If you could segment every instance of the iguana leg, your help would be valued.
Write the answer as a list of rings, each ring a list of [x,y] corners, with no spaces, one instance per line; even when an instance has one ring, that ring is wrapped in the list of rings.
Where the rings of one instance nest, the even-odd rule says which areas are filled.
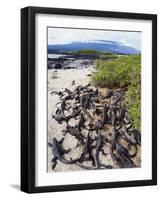
[[[67,132],[66,130],[62,130],[62,135],[65,136],[66,136]]]
[[[52,170],[54,170],[56,166],[57,162],[57,157],[54,156],[51,161],[52,161]]]
[[[53,146],[51,142],[48,142],[48,146],[51,147]]]
[[[63,149],[62,152],[63,154],[67,154],[72,150],[70,148],[68,149]]]
[[[107,156],[108,154],[107,152],[106,154],[104,149],[100,149],[100,150],[104,156]]]
[[[65,138],[63,137],[59,142],[59,144],[62,144]]]
[[[95,166],[96,166],[95,160],[92,155],[91,157],[90,155],[91,162],[92,160],[92,165]]]

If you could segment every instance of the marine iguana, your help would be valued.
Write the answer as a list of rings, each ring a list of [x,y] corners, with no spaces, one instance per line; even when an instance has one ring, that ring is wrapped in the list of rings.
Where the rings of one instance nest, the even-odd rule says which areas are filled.
[[[127,128],[124,126],[124,137],[125,139],[128,143],[136,145],[137,143],[137,142],[133,134],[129,135]]]
[[[113,91],[109,91],[108,94],[103,98],[111,98],[114,94],[114,92]]]
[[[79,123],[78,121],[78,126],[77,126],[79,130],[82,130],[80,129],[84,127],[85,119],[83,113],[81,113],[80,116]]]
[[[77,139],[78,139],[78,145],[80,141],[81,144],[84,144],[84,140],[85,138],[81,133],[81,132],[76,125],[75,127],[74,127],[67,125],[66,132],[68,132],[69,133]]]
[[[74,95],[74,93],[70,90],[67,88],[65,88],[65,92],[69,94],[67,95]]]
[[[60,100],[65,101],[71,100],[75,97],[71,95],[68,95],[62,98],[61,96]]]
[[[125,106],[122,106],[120,112],[120,116],[119,119],[121,123],[125,117],[125,113],[127,112]]]
[[[84,94],[82,97],[81,95],[80,101],[80,105],[83,111],[85,110],[84,105],[86,100],[86,96]]]
[[[120,144],[116,144],[116,152],[118,159],[117,157],[117,162],[120,167],[123,168],[131,168],[136,167],[133,161],[125,155],[125,151]]]
[[[102,116],[103,114],[102,119],[101,121],[97,121],[95,124],[95,128],[97,129],[101,129],[104,125],[109,123],[107,112],[108,112],[108,108],[106,104],[105,104],[103,108],[103,112]]]
[[[63,95],[64,97],[64,92],[58,91],[53,91],[49,94],[52,94],[50,95],[55,94],[60,96],[60,99]]]
[[[112,156],[113,160],[117,160],[117,158],[115,154],[112,152],[116,149],[116,145],[118,141],[118,131],[114,126],[112,129],[112,132],[110,144],[110,150],[109,148],[110,152],[111,156]]]
[[[88,93],[92,96],[90,97],[98,96],[98,87],[95,91],[91,92]]]
[[[97,134],[96,145],[95,159],[95,163],[98,168],[100,168],[99,155],[100,150],[102,145],[102,137],[99,129],[96,129]]]
[[[60,125],[64,119],[65,121],[65,119],[62,114],[61,110],[58,108],[55,113],[55,115],[52,115],[52,118],[56,120]]]
[[[133,129],[131,132],[131,134],[135,135],[134,136],[134,140],[135,139],[138,145],[141,145],[141,134],[137,129]]]
[[[52,169],[54,170],[57,163],[57,159],[58,160],[65,164],[73,164],[79,161],[81,159],[79,158],[71,160],[67,160],[62,156],[66,153],[69,153],[71,150],[72,149],[64,150],[61,145],[62,141],[63,140],[59,141],[55,138],[53,140],[53,143],[49,145],[52,147],[52,151],[54,158],[53,156],[52,163]]]
[[[102,164],[99,158],[99,155],[101,151],[104,155],[105,154],[102,148],[103,142],[103,140],[99,129],[96,129],[97,135],[95,149],[96,147],[95,152],[95,164],[98,169],[101,169],[103,167],[107,169],[111,169],[112,167],[113,166],[109,165]]]
[[[119,95],[116,95],[115,101],[111,104],[115,105],[119,104],[117,103],[120,102],[121,99],[124,94],[124,92],[122,91],[117,94]]]
[[[93,140],[90,136],[90,130],[87,135],[86,144],[85,142],[84,151],[83,150],[82,154],[81,158],[79,162],[82,163],[84,161],[91,160],[92,161],[92,165],[96,166],[95,165],[95,161],[94,158],[92,154],[92,150],[93,148],[92,144],[94,140],[94,138]]]
[[[70,108],[71,107],[66,108],[66,100],[65,102],[64,98],[62,102],[59,102],[55,105],[61,104],[60,107],[61,112],[63,117],[66,118],[65,113],[64,115],[64,111],[67,109],[68,111]]]
[[[74,91],[75,94],[79,95],[80,93],[83,89],[84,88],[80,85],[76,87]]]
[[[137,153],[137,146],[133,146],[135,147],[135,152],[132,154],[129,153],[128,149],[123,146],[122,144],[116,143],[116,147],[117,151],[119,151],[126,156],[126,157],[131,158],[135,157]]]
[[[73,108],[73,110],[72,114],[68,116],[69,119],[74,118],[75,119],[80,115],[81,109],[77,108]]]
[[[91,94],[86,94],[85,96],[85,100],[83,105],[83,109],[90,109],[91,107]]]

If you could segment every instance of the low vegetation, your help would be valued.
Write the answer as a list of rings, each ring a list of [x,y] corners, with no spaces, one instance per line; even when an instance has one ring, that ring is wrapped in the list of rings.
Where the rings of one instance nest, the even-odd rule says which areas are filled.
[[[96,67],[97,71],[93,73],[92,78],[93,83],[97,86],[104,87],[114,88],[127,87],[128,90],[127,90],[124,101],[125,101],[130,116],[133,118],[135,127],[139,129],[140,129],[141,107],[141,56],[139,55],[129,55],[127,56],[121,56],[117,58],[110,61],[108,61],[101,59],[97,60],[96,65]]]
[[[105,55],[114,55],[110,52],[98,51],[91,49],[83,49],[81,50],[68,52],[68,53],[75,54],[92,54]]]
[[[80,49],[82,50],[73,51],[63,52],[66,54],[74,54],[72,55],[76,54],[77,55],[78,54],[79,55],[83,54],[81,55],[86,54],[91,55],[89,54],[93,55],[95,54],[98,55],[106,55],[104,56],[110,55],[108,56],[113,55],[115,55],[110,52],[101,51],[97,51],[92,49]]]
[[[55,72],[52,72],[51,77],[51,79],[55,79],[58,78],[57,72],[53,71]]]
[[[109,59],[119,58],[118,57],[118,55],[114,54],[109,54],[107,55],[100,55],[100,59],[104,60]]]

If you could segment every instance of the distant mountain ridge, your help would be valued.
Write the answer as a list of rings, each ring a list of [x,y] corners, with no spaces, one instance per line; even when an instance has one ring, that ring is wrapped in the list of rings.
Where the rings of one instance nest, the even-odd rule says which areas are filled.
[[[65,44],[58,44],[48,45],[48,53],[61,53],[71,51],[76,51],[86,49],[90,49],[98,51],[110,52],[116,54],[138,54],[142,53],[138,50],[132,47],[131,47],[119,42],[104,40],[89,40],[91,41],[77,42],[73,42]]]

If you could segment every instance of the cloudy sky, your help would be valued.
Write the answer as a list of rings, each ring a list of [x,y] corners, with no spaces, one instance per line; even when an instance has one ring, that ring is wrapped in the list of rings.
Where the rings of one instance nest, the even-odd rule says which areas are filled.
[[[127,45],[135,48],[139,50],[141,50],[141,33],[139,32],[134,32],[116,31],[112,31],[92,30],[74,29],[60,28],[48,28],[48,44],[61,44],[73,42],[78,41],[84,42],[82,41],[101,40],[107,40],[119,42],[124,43],[122,44]]]

